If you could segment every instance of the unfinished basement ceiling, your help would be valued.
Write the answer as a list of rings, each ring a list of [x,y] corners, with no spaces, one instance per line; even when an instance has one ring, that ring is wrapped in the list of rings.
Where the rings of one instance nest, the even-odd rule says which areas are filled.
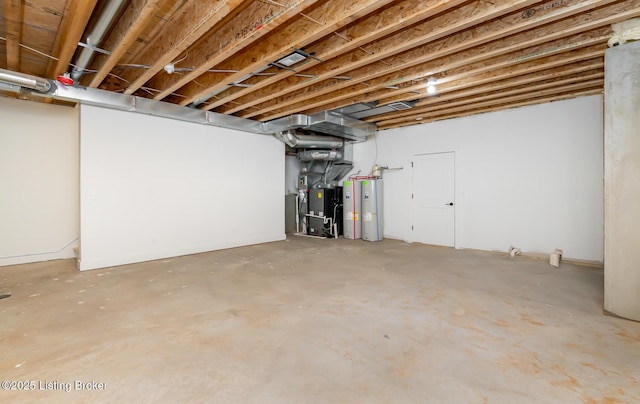
[[[297,113],[309,114],[326,110],[357,111],[357,116],[386,129],[603,92],[604,52],[612,33],[611,24],[640,16],[640,0],[463,1],[373,0],[320,1],[316,0],[0,0],[2,15],[0,22],[0,67],[52,79],[66,72],[74,73],[79,84],[262,121],[267,121]],[[428,84],[435,84],[435,93],[427,93]]]

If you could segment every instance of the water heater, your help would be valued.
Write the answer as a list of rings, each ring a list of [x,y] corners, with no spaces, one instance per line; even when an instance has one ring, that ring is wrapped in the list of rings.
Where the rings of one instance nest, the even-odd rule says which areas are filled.
[[[361,197],[362,195],[361,211],[362,221],[362,239],[369,241],[381,241],[383,238],[383,180],[379,179],[369,179],[362,182]]]
[[[362,236],[362,229],[360,213],[361,211],[361,181],[345,181],[343,185],[343,211],[344,213],[343,228],[344,239],[360,239]]]

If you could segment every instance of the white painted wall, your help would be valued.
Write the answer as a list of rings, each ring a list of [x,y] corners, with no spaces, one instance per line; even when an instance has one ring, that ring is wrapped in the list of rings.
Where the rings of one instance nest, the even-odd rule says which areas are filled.
[[[81,106],[81,270],[99,268],[284,239],[284,145],[275,138],[144,115],[89,106]]]
[[[79,233],[79,170],[78,109],[7,98],[0,98],[0,266],[74,257],[73,247],[77,244]]]
[[[563,249],[565,258],[603,262],[603,116],[601,95],[569,100],[378,132],[377,138],[377,163],[405,169],[385,173],[385,236],[411,241],[411,163],[413,155],[450,151],[455,152],[456,172],[455,247],[507,252],[510,245],[520,247],[524,252],[548,254],[556,248]],[[371,139],[364,143],[355,145],[354,155],[356,167],[366,174],[376,159],[376,141]]]

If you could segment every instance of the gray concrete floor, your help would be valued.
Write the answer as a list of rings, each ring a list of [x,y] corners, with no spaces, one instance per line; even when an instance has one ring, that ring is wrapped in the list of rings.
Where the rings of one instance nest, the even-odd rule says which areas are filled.
[[[440,403],[628,403],[640,401],[640,324],[603,315],[603,270],[564,264],[557,270],[543,261],[472,251],[463,251],[388,240],[378,243],[344,240],[318,240],[293,236],[286,241],[80,273],[71,259],[0,268],[0,293],[13,293],[11,298],[0,300],[0,379],[35,383],[35,391],[0,391],[0,402],[195,402]],[[75,390],[75,381],[106,383],[105,390]]]

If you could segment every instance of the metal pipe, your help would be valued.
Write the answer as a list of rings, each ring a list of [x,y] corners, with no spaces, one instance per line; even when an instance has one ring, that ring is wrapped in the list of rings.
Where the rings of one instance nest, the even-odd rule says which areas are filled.
[[[343,157],[343,153],[339,151],[321,150],[309,150],[297,153],[297,158],[301,161],[305,162],[314,161],[328,161],[341,160]],[[328,166],[327,169],[331,169]]]
[[[329,136],[325,136],[309,135],[296,133],[292,130],[281,132],[277,135],[279,139],[288,145],[293,148],[318,148],[331,149],[340,148],[344,145],[344,141],[340,138]]]
[[[74,64],[76,65],[71,74],[71,76],[74,80],[78,80],[84,70],[90,63],[95,52],[93,48],[99,45],[102,41],[105,34],[123,7],[127,2],[127,0],[110,0],[108,4],[105,7],[97,22],[86,40],[88,47],[84,47]]]
[[[51,81],[39,77],[16,72],[4,69],[0,69],[0,81],[16,85],[38,91],[44,93],[48,92],[52,87]]]

